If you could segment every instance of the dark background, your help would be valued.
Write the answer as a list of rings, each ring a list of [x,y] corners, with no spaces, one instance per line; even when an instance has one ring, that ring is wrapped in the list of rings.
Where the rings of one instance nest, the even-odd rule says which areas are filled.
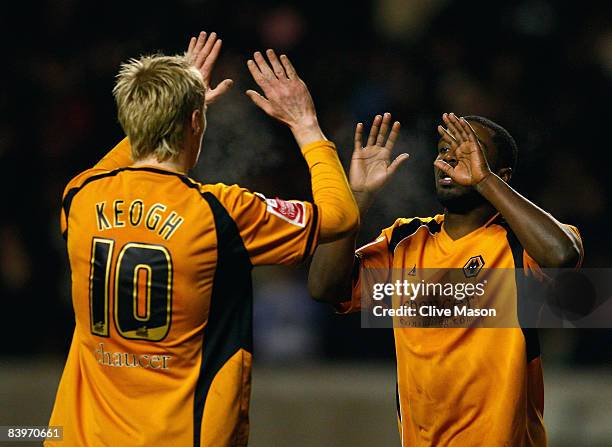
[[[3,199],[0,226],[0,295],[5,322],[0,327],[2,358],[66,354],[74,325],[69,294],[69,267],[58,227],[62,189],[71,177],[92,165],[122,138],[111,91],[121,61],[158,50],[170,55],[185,51],[189,38],[202,30],[218,32],[225,44],[212,82],[231,77],[237,83],[221,102],[211,107],[202,157],[193,177],[205,182],[237,183],[271,197],[310,198],[307,169],[288,130],[266,117],[242,92],[253,87],[245,63],[254,51],[271,47],[288,54],[312,92],[323,130],[338,146],[343,162],[349,159],[355,122],[370,122],[374,114],[390,111],[403,125],[397,152],[409,152],[411,156],[367,217],[360,239],[365,243],[400,216],[426,216],[442,212],[434,197],[432,166],[437,138],[435,129],[443,112],[484,115],[497,121],[511,132],[519,144],[519,166],[513,181],[519,191],[564,222],[575,224],[583,234],[587,267],[611,267],[609,135],[610,79],[612,75],[612,32],[610,28],[610,3],[528,0],[515,2],[383,0],[362,2],[216,2],[187,0],[163,3],[50,1],[33,4],[18,1],[2,13],[3,90],[0,99],[0,153]],[[267,268],[256,272],[256,353],[260,362],[389,359],[395,354],[389,331],[360,329],[358,316],[339,317],[309,300],[305,288],[305,269]],[[551,330],[543,332],[544,360],[567,367],[611,366],[612,336],[607,330]]]

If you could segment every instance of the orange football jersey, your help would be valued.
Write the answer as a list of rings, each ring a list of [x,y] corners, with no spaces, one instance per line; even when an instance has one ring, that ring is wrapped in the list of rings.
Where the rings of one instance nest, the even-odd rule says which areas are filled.
[[[481,446],[510,446],[541,447],[546,445],[546,435],[543,421],[544,391],[537,329],[505,328],[407,328],[395,327],[394,331],[397,363],[397,407],[402,446],[460,447]],[[522,247],[508,225],[497,215],[486,224],[460,239],[454,240],[445,232],[443,214],[427,218],[398,219],[391,227],[384,229],[378,238],[356,251],[356,259],[360,268],[356,268],[351,300],[340,304],[338,310],[342,313],[359,310],[361,303],[361,269],[385,269],[408,272],[413,269],[462,269],[475,259],[488,269],[515,269],[522,275],[542,277],[542,271]],[[504,288],[504,299],[509,298],[516,311],[522,299],[522,284],[513,275],[503,277],[510,280],[509,288]],[[577,229],[570,227],[577,235]]]
[[[266,264],[296,264],[312,253],[317,242],[319,225],[316,206],[306,202],[269,199],[236,186],[201,184],[182,174],[153,167],[115,167],[130,164],[126,139],[97,166],[73,179],[65,190],[62,213],[62,230],[66,236],[72,279],[72,296],[76,325],[66,366],[60,383],[50,425],[64,427],[64,441],[45,443],[49,446],[241,446],[247,444],[252,348],[252,266]]]

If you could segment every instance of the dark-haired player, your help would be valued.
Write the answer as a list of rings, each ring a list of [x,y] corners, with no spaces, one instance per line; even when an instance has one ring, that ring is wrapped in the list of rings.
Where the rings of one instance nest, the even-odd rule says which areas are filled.
[[[399,218],[374,241],[355,251],[355,235],[317,247],[310,270],[309,287],[314,299],[333,303],[340,312],[356,311],[360,306],[360,270],[366,268],[400,269],[425,268],[463,268],[472,257],[478,257],[490,268],[515,268],[526,275],[538,273],[542,267],[579,266],[583,255],[582,244],[577,229],[562,224],[549,214],[529,201],[509,186],[517,155],[516,143],[506,130],[486,118],[475,116],[459,118],[452,114],[443,114],[444,127],[439,126],[438,155],[434,162],[437,197],[444,207],[444,214],[423,218]],[[398,328],[394,330],[396,347],[398,386],[398,414],[402,446],[546,446],[546,435],[543,423],[543,381],[537,332],[517,328],[496,329],[452,328]],[[385,144],[391,121],[390,114],[375,118],[366,147],[362,147],[362,125],[358,123],[349,180],[363,217],[377,193],[407,157],[404,153],[390,164],[390,155],[400,124],[395,123]],[[518,302],[519,289],[512,279],[512,292]]]

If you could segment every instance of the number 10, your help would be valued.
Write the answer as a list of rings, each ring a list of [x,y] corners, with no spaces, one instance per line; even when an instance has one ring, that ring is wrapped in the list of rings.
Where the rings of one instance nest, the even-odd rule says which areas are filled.
[[[115,242],[111,239],[93,238],[90,265],[89,297],[90,311],[90,328],[93,335],[109,337],[109,296],[114,290],[113,309],[113,317],[116,330],[123,338],[137,340],[162,341],[168,333],[171,325],[173,268],[170,253],[164,246],[138,243],[127,243],[120,249],[114,268],[112,262]],[[111,283],[111,274],[114,269],[114,285]]]

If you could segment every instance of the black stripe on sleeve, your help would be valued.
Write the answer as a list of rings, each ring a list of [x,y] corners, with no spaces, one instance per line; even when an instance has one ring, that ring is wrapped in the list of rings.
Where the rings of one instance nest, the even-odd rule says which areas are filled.
[[[313,213],[311,225],[307,240],[306,246],[304,251],[303,260],[307,258],[311,253],[312,247],[316,233],[318,230],[318,223],[319,225],[318,218],[319,220],[318,211],[318,206],[312,203]]]
[[[203,192],[202,196],[209,205],[214,217],[218,243],[217,264],[212,291],[208,321],[203,332],[202,345],[202,357],[199,375],[196,386],[193,407],[193,447],[200,447],[200,433],[207,396],[214,378],[219,371],[232,356],[241,349],[252,352],[252,318],[253,306],[251,273],[252,265],[236,224],[223,206],[211,192]]]
[[[529,292],[530,281],[536,281],[532,278],[527,278],[524,273],[523,254],[524,250],[520,242],[507,223],[503,222],[500,225],[506,229],[506,237],[512,253],[515,269],[515,277],[517,293],[517,308],[519,323],[525,338],[526,348],[526,354],[528,363],[541,355],[541,350],[538,329],[534,327],[525,327],[536,323],[525,320],[538,314],[538,310],[533,307],[538,305],[534,300],[530,300],[526,297]]]
[[[401,409],[400,400],[399,389],[399,385],[397,379],[396,381],[396,406],[397,416],[401,425],[402,420]]]

